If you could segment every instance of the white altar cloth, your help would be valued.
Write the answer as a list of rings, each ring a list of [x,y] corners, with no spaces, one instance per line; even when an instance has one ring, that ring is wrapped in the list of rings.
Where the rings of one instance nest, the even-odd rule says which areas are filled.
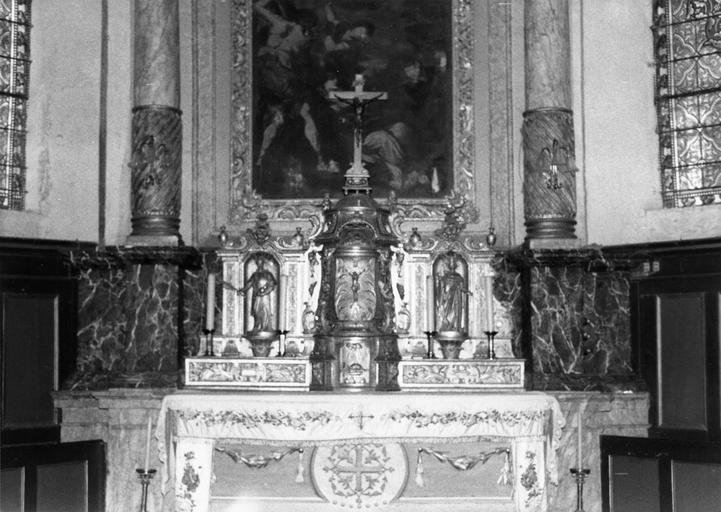
[[[216,440],[236,440],[248,444],[304,447],[348,441],[453,443],[480,440],[511,440],[514,465],[514,492],[517,510],[547,510],[546,482],[557,484],[556,452],[565,421],[555,398],[542,393],[532,392],[465,393],[296,393],[179,391],[164,398],[156,431],[162,464],[162,490],[166,492],[170,476],[183,449],[198,460],[204,460],[202,467],[209,467],[212,459],[212,447]],[[201,482],[194,489],[193,502],[201,505],[209,499],[209,482]],[[182,472],[175,471],[176,510],[181,510],[177,502],[190,491],[179,482]],[[529,478],[521,479],[523,473],[527,473],[531,465],[536,482],[529,487]],[[175,453],[168,451],[174,439],[176,443]],[[206,505],[196,510],[208,510]]]

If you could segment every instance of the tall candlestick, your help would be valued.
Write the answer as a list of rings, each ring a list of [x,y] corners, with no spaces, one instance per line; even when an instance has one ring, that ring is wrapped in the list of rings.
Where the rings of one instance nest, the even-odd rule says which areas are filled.
[[[279,281],[279,321],[278,323],[280,331],[286,331],[286,312],[287,290],[287,274],[281,274]]]
[[[429,274],[426,278],[426,291],[427,289],[426,297],[427,315],[426,319],[427,331],[429,332],[433,331],[435,316],[434,294],[433,285],[433,276]]]
[[[488,275],[485,279],[485,286],[486,308],[486,327],[487,331],[494,331],[494,318],[493,295],[493,277]]]
[[[583,454],[582,450],[583,426],[582,428],[583,423],[581,410],[580,407],[577,416],[577,463],[576,465],[579,470],[583,468],[582,464]]]
[[[206,311],[206,319],[205,328],[209,331],[214,330],[215,317],[215,274],[209,272],[207,282]]]
[[[144,470],[147,474],[149,468],[150,452],[151,437],[152,423],[152,417],[148,415],[147,432],[145,450]]]

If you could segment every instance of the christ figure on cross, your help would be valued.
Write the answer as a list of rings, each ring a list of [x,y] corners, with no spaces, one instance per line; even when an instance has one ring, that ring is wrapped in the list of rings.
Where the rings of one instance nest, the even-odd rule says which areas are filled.
[[[357,74],[353,83],[354,87],[354,91],[330,91],[330,98],[338,100],[353,107],[354,113],[354,132],[353,163],[346,173],[345,177],[346,183],[343,190],[347,193],[350,190],[362,190],[366,192],[370,190],[368,183],[369,174],[362,161],[362,146],[363,142],[362,125],[364,111],[366,106],[370,103],[381,100],[387,100],[387,92],[372,92],[363,90],[365,80],[362,74]]]

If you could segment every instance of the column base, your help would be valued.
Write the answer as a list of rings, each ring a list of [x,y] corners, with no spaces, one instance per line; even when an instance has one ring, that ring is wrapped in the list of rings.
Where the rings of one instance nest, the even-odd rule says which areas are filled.
[[[181,235],[129,235],[126,240],[125,245],[127,247],[179,247],[184,246]]]
[[[583,245],[582,241],[576,238],[526,238],[525,245],[530,249],[548,249],[552,250],[561,249],[580,249]]]

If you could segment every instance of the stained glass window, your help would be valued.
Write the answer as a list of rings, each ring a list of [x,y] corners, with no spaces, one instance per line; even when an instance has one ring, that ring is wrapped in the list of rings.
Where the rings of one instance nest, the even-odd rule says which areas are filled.
[[[25,190],[25,154],[26,110],[28,95],[28,83],[30,60],[29,36],[30,26],[30,0],[0,0],[0,142],[2,146],[0,153],[0,208],[20,210],[24,208]]]

